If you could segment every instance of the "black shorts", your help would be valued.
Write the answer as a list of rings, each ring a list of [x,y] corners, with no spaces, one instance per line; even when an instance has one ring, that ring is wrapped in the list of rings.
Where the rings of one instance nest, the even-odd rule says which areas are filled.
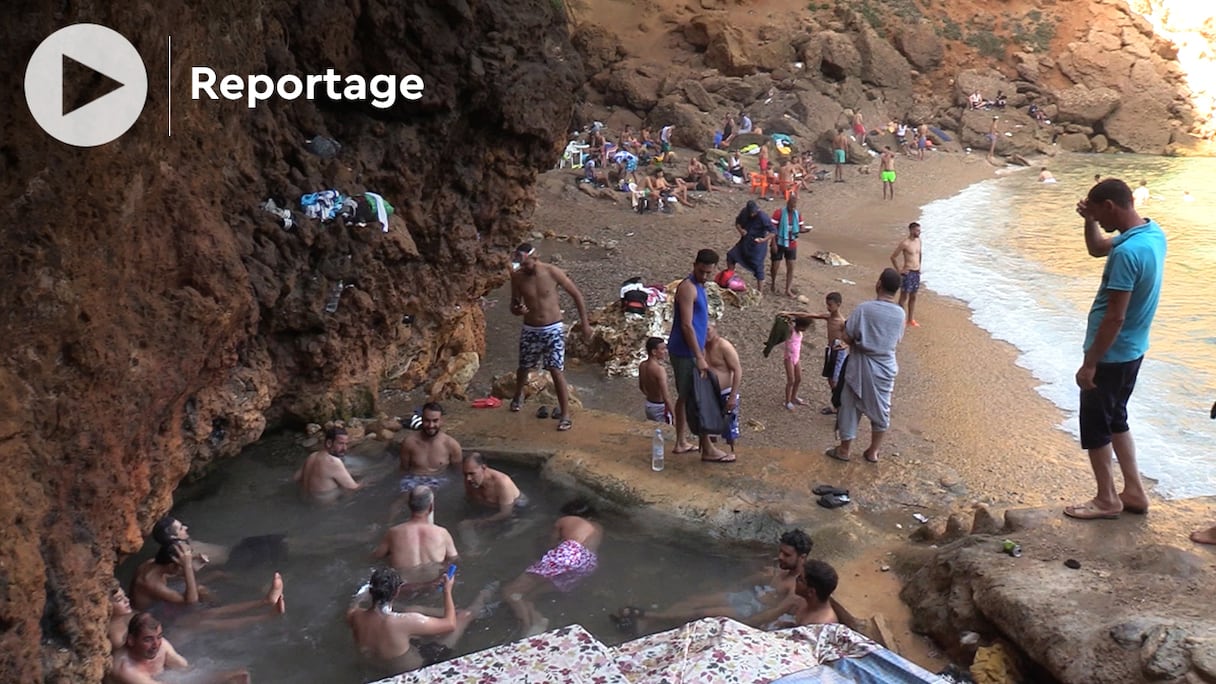
[[[821,376],[825,378],[832,378],[834,375],[835,368],[839,351],[837,348],[825,347],[824,354],[824,362],[821,373]]]
[[[1088,450],[1102,447],[1110,443],[1114,434],[1126,433],[1129,429],[1126,406],[1134,388],[1143,357],[1131,361],[1119,363],[1098,364],[1094,378],[1095,388],[1080,392],[1079,420],[1081,447]]]
[[[792,261],[796,260],[796,251],[797,253],[796,241],[791,241],[790,246],[786,247],[776,245],[771,252],[771,257],[773,261],[778,261],[785,260]]]

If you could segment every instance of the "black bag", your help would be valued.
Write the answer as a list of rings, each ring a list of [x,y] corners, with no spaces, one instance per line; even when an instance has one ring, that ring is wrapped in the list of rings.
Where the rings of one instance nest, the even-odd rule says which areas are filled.
[[[643,315],[647,312],[649,295],[644,288],[642,277],[634,277],[623,282],[620,291],[620,299],[622,310],[625,314],[633,313]]]
[[[650,197],[642,197],[638,199],[637,213],[642,214],[650,210],[651,208]]]
[[[702,375],[699,370],[694,370],[693,387],[692,396],[684,403],[690,432],[697,435],[721,435],[726,432],[727,422],[719,385],[716,374],[712,371]]]

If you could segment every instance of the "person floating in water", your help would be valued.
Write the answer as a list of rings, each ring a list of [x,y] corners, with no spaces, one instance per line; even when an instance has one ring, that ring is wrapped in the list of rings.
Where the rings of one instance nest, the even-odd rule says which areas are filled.
[[[592,574],[598,567],[597,550],[602,540],[603,532],[600,525],[590,520],[596,513],[585,500],[577,499],[562,505],[561,514],[553,527],[553,538],[557,545],[545,553],[541,559],[531,565],[519,576],[503,588],[504,599],[522,626],[525,635],[530,637],[548,630],[549,620],[538,612],[533,602],[538,595],[551,589],[567,593],[573,590],[581,580]]]
[[[813,545],[812,539],[801,528],[785,532],[779,539],[776,567],[769,567],[744,579],[740,591],[710,593],[691,597],[676,603],[662,611],[648,611],[629,605],[611,616],[618,629],[632,635],[648,632],[652,626],[674,623],[682,623],[707,617],[728,617],[756,627],[769,624],[785,615],[793,615],[804,603],[796,594],[797,583]]]

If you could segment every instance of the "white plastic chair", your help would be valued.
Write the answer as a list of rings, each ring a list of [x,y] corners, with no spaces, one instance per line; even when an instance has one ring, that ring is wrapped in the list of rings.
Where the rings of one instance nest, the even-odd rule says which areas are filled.
[[[568,163],[571,169],[582,168],[585,158],[584,150],[588,149],[591,145],[579,143],[573,139],[567,145],[559,163],[559,169],[564,168]]]

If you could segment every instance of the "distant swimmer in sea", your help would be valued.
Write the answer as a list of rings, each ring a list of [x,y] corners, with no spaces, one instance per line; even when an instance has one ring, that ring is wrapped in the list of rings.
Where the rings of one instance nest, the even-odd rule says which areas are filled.
[[[1038,177],[1038,181],[1042,183],[1051,183],[1053,184],[1057,182],[1053,174],[1045,167],[1042,167],[1040,173]]]
[[[1149,201],[1151,194],[1147,186],[1147,180],[1141,180],[1139,185],[1133,192],[1133,200],[1135,208],[1139,209]]]

